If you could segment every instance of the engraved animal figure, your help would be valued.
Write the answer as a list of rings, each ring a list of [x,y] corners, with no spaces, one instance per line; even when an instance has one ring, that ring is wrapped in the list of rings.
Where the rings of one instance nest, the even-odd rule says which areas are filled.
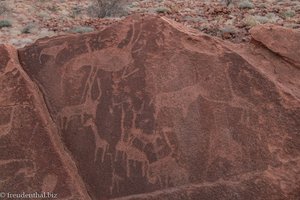
[[[121,177],[117,174],[116,174],[115,170],[113,170],[112,175],[112,185],[110,187],[110,193],[113,194],[113,190],[116,189],[116,193],[117,191],[119,194],[120,188],[120,182],[124,180],[125,179]]]
[[[159,183],[157,184],[159,184],[161,188],[166,187],[167,187],[171,184],[174,185],[179,185],[184,184],[188,182],[188,175],[187,171],[178,164],[175,159],[170,156],[167,156],[154,162],[150,164],[149,169],[148,181],[153,184]]]
[[[130,161],[134,162],[135,165],[137,161],[138,162],[141,162],[142,166],[142,176],[147,176],[148,172],[149,161],[145,153],[132,146],[133,145],[129,142],[131,141],[125,141],[124,126],[124,121],[125,113],[123,105],[122,106],[121,126],[122,133],[121,131],[121,137],[116,146],[116,152],[115,159],[117,159],[119,154],[121,154],[123,159],[126,159],[126,173],[127,177],[130,177],[131,176],[130,169]]]
[[[39,58],[39,63],[42,64],[42,56],[46,55],[47,56],[53,56],[51,57],[56,58],[59,53],[63,50],[68,48],[68,46],[66,42],[61,45],[51,47],[43,49],[40,53]]]
[[[109,147],[109,143],[105,140],[103,139],[99,136],[97,127],[93,119],[89,118],[84,124],[85,127],[91,127],[93,133],[95,138],[95,144],[94,159],[94,163],[95,161],[96,163],[98,150],[99,148],[103,150],[102,152],[101,161],[103,164],[106,153],[107,152]]]
[[[155,144],[158,138],[159,139],[163,137],[155,131],[154,134],[144,134],[141,129],[137,129],[135,124],[136,118],[138,114],[142,114],[143,111],[145,106],[145,102],[143,102],[141,108],[137,111],[134,110],[133,112],[132,127],[129,131],[129,144],[132,145],[132,142],[136,139],[138,139],[143,142],[143,149],[147,144],[152,143],[150,144]]]
[[[10,119],[9,123],[4,125],[0,125],[0,138],[1,138],[9,134],[12,128],[13,119],[14,115],[14,111],[15,107],[13,107],[11,112],[10,115]]]
[[[89,115],[94,121],[96,118],[96,113],[99,102],[102,95],[101,84],[100,80],[97,76],[98,69],[95,66],[91,71],[86,83],[85,87],[83,91],[83,95],[82,99],[83,103],[76,105],[66,106],[62,108],[58,115],[58,120],[60,120],[61,127],[65,129],[67,128],[70,121],[73,116],[80,116],[81,123],[83,123],[85,115]],[[95,81],[97,82],[98,91],[99,93],[96,99],[92,99],[92,87]]]
[[[119,153],[121,153],[123,158],[125,158],[126,155],[126,171],[127,177],[129,177],[131,176],[130,167],[130,161],[134,162],[135,165],[137,161],[138,162],[141,162],[142,166],[142,176],[147,177],[148,175],[148,171],[149,161],[145,153],[132,146],[127,142],[121,140],[117,143],[116,148],[116,159]]]

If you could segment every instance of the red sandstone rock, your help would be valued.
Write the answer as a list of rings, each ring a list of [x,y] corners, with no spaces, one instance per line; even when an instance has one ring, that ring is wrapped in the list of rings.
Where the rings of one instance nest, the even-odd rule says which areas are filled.
[[[282,56],[287,60],[291,62],[295,65],[300,68],[300,31],[298,30],[290,29],[278,26],[270,25],[266,26],[260,25],[262,26],[257,26],[251,29],[250,31],[251,35],[255,40],[260,42],[272,51]]]
[[[61,139],[56,138],[57,145],[66,147],[78,169],[78,176],[73,170],[70,176],[76,178],[81,177],[84,183],[76,188],[84,194],[85,188],[92,199],[98,200],[115,198],[126,199],[192,200],[207,199],[268,199],[300,199],[300,163],[299,159],[300,129],[299,80],[297,76],[299,70],[260,44],[253,44],[245,46],[236,46],[190,30],[164,18],[135,16],[131,17],[100,32],[81,35],[62,36],[39,40],[34,44],[19,50],[20,63],[30,77],[39,87],[47,106],[36,106],[42,109],[44,114],[50,113],[49,123],[58,128]],[[55,151],[65,156],[61,161],[70,165],[63,149]],[[290,77],[290,82],[281,79]],[[62,192],[74,190],[61,189]],[[60,170],[52,173],[64,173]]]
[[[48,192],[56,194],[58,199],[75,199],[80,200],[85,199],[89,199],[81,178],[78,174],[75,164],[71,158],[64,149],[64,147],[60,140],[55,126],[52,121],[44,103],[41,94],[38,89],[29,78],[19,64],[17,56],[17,51],[8,46],[0,45],[0,192],[20,194],[24,192],[29,194],[37,192],[37,193]]]

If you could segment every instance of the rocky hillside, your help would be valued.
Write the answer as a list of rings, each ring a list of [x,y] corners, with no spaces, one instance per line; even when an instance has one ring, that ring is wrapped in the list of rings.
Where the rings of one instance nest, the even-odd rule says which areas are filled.
[[[88,200],[126,199],[131,200],[214,200],[218,199],[227,200],[300,200],[300,66],[300,31],[272,25],[257,26],[250,30],[251,43],[236,44],[198,32],[166,17],[134,15],[114,24],[101,31],[76,35],[66,35],[41,39],[30,45],[20,49],[5,45],[0,45],[0,185],[2,197],[8,193],[39,193],[46,192],[57,195],[57,199]]]
[[[131,0],[100,0],[107,4],[113,2],[120,2],[111,7],[107,5],[104,10],[99,10],[99,6],[95,2],[98,0],[0,0],[0,43],[5,43],[20,47],[32,43],[37,39],[47,36],[59,35],[67,33],[78,33],[89,32],[102,29],[108,25],[120,20],[125,16],[137,13],[144,14],[154,14],[167,17],[188,26],[213,36],[215,36],[238,43],[250,40],[249,29],[256,25],[269,23],[291,28],[295,29],[299,29],[300,25],[300,1],[296,0],[203,0],[141,0],[137,1]]]

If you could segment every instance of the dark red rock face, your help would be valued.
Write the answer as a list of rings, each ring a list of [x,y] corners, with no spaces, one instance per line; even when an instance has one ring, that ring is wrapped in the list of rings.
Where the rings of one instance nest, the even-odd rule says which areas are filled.
[[[300,31],[286,28],[282,27],[278,27],[273,25],[268,25],[266,26],[257,26],[252,29],[251,32],[252,38],[259,42],[260,42],[272,51],[280,56],[281,56],[286,60],[290,62],[295,66],[299,68],[300,68],[300,42],[299,44],[300,36]]]
[[[61,151],[62,147],[56,143],[57,139],[53,135],[57,134],[51,126],[49,115],[44,108],[38,92],[28,77],[18,63],[16,50],[2,45],[0,48],[1,55],[1,59],[0,84],[0,188],[1,192],[10,193],[22,194],[22,192],[29,193],[35,193],[50,192],[57,194],[59,199],[83,199],[88,196],[84,191],[77,176],[75,166],[70,160],[69,156],[65,153]]]
[[[273,76],[266,74],[258,68],[263,66],[254,66],[241,54],[217,40],[204,35],[194,35],[176,24],[167,20],[154,17],[132,17],[101,32],[74,36],[64,36],[40,40],[28,47],[19,50],[20,63],[32,80],[36,82],[42,92],[51,116],[59,130],[62,141],[67,148],[75,162],[79,173],[92,199],[108,199],[129,196],[124,199],[254,199],[298,199],[300,181],[299,174],[300,114],[298,92],[293,90],[285,90],[284,94]],[[282,61],[282,66],[289,68],[291,64]],[[290,67],[294,74],[300,74],[296,68]],[[290,101],[297,102],[292,106],[286,103]],[[136,196],[128,195],[141,194]]]

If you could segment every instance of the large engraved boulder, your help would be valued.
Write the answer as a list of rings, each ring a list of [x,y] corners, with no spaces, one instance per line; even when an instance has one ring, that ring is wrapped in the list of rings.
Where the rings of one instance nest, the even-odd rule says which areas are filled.
[[[11,147],[25,148],[19,156],[26,152],[38,152],[37,165],[45,165],[43,159],[48,158],[55,164],[46,167],[53,167],[51,180],[76,180],[60,187],[60,191],[75,191],[82,195],[87,191],[90,199],[101,200],[123,197],[121,199],[160,199],[185,200],[236,199],[240,200],[261,199],[271,200],[280,199],[300,199],[300,181],[300,71],[296,64],[298,58],[294,54],[281,56],[260,36],[260,41],[245,45],[234,45],[191,30],[165,18],[132,16],[99,32],[77,35],[70,35],[42,39],[18,51],[20,63],[24,70],[20,75],[27,73],[25,80],[34,82],[36,86],[25,94],[25,90],[17,89],[10,95],[17,100],[24,98],[30,99],[29,106],[36,106],[37,110],[20,107],[23,111],[7,106],[1,127],[16,126],[12,118],[17,116],[19,120],[27,120],[24,127],[14,128],[20,132],[18,137],[11,134]],[[59,168],[66,165],[76,165],[77,171],[64,171]],[[0,152],[9,159],[24,159],[15,157],[13,153],[4,153]],[[33,102],[34,95],[46,104],[42,106]],[[15,86],[22,79],[12,74]],[[35,172],[40,176],[48,176],[45,170]],[[299,38],[299,32],[291,32],[291,38]],[[11,88],[5,80],[0,87]],[[4,149],[8,142],[1,139]],[[16,165],[30,161],[14,162]],[[11,170],[16,170],[19,166],[12,166]],[[32,117],[23,117],[19,115],[29,115]],[[6,103],[13,106],[17,103]],[[19,151],[15,148],[11,152]]]

